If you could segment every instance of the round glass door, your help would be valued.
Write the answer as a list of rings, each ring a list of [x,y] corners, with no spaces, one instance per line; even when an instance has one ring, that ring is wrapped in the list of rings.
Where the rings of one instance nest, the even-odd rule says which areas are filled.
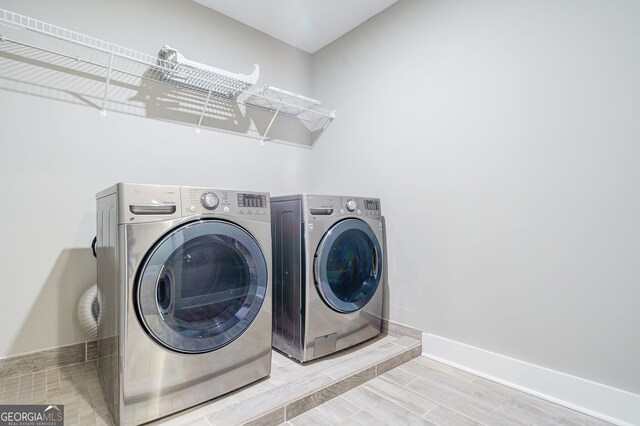
[[[345,313],[357,311],[367,304],[374,294],[380,283],[382,273],[381,250],[377,237],[366,223],[357,219],[347,219],[336,224],[326,233],[321,241],[316,253],[314,268],[316,285],[324,301],[334,310]]]
[[[172,350],[188,353],[198,353],[212,351],[231,342],[246,330],[258,313],[266,294],[268,277],[267,266],[260,248],[252,236],[241,227],[224,221],[211,220],[189,223],[175,229],[157,243],[144,260],[137,279],[137,293],[138,313],[147,331],[158,343]]]

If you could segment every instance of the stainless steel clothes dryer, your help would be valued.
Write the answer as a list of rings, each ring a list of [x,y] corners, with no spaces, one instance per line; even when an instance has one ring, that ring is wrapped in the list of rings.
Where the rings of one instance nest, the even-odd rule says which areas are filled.
[[[273,253],[274,315],[273,346],[298,360],[304,362],[344,349],[374,337],[380,333],[383,302],[383,262],[382,239],[383,227],[379,199],[368,198],[301,194],[272,198]]]
[[[98,285],[101,297],[102,317],[99,329],[98,371],[106,399],[116,424],[143,423],[216,397],[269,375],[271,363],[271,289],[269,280],[271,264],[271,233],[268,194],[204,188],[126,184],[121,183],[97,194],[97,229]]]

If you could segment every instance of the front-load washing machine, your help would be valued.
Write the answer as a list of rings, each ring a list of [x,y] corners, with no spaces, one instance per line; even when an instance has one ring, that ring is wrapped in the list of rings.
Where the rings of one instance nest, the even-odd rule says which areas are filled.
[[[116,424],[143,423],[203,402],[270,375],[272,309],[270,284],[271,254],[270,202],[268,194],[262,193],[189,187],[128,184],[121,183],[97,194],[97,231],[98,283],[102,315],[98,338],[98,371],[107,402]]]
[[[383,304],[383,226],[379,199],[371,198],[301,194],[272,198],[274,312],[273,346],[303,363],[354,345],[374,337],[380,333]]]

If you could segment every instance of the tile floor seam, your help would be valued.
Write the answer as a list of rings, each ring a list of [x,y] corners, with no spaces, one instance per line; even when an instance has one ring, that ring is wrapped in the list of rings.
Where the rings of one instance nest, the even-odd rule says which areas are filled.
[[[357,372],[342,379],[336,381],[326,386],[315,391],[309,393],[309,394],[299,398],[296,400],[286,404],[286,408],[287,407],[301,401],[309,396],[335,385],[342,383],[359,374],[364,372],[369,369],[374,368],[375,367],[369,367],[359,372]],[[335,398],[342,395],[347,392],[373,379],[368,379],[360,384],[346,391],[336,395],[316,406],[307,411],[314,409],[325,403],[330,401]],[[285,421],[290,420],[287,413],[288,410],[285,410]],[[292,419],[297,417],[305,413],[306,411],[290,418]],[[374,378],[378,376],[374,376]]]
[[[399,386],[408,392],[410,392],[413,394],[434,404],[434,406],[432,407],[423,414],[419,414],[412,410],[397,403],[396,403],[380,393],[380,391],[376,391],[376,389],[366,386],[365,387],[382,398],[416,414],[416,415],[421,416],[425,415],[436,407],[441,404],[428,398],[418,394],[402,386],[398,385]]]
[[[359,408],[360,408],[360,411],[359,412],[354,414],[352,417],[363,411],[375,418],[375,419],[380,421],[385,424],[389,424],[386,421],[373,414],[366,409],[368,408],[364,408],[356,402],[352,400],[348,399],[350,403]]]
[[[409,349],[405,347],[400,345],[395,345],[397,346],[407,350],[403,351],[405,352],[402,352],[390,355],[376,362],[375,366],[377,367],[380,364],[390,360],[396,357],[404,354],[411,351]],[[371,367],[372,366],[366,367],[355,371],[354,375],[355,374],[359,373]],[[331,376],[328,376],[333,379],[335,379]],[[388,342],[391,343],[393,342]]]
[[[393,381],[383,375],[387,373],[383,373],[382,375],[378,376],[379,377],[382,379],[392,383],[394,383],[405,388],[407,387],[405,386],[414,382],[419,379],[417,376],[410,381],[405,384],[401,384]],[[399,366],[395,368],[399,368],[401,366]]]
[[[342,379],[338,380],[331,377],[321,372],[318,373],[327,377],[331,380],[337,380],[331,383],[330,383],[323,387],[315,390],[314,391],[310,391],[294,400],[283,403],[283,407],[293,404],[311,395],[337,383],[345,379]],[[286,415],[285,418],[286,420]]]
[[[274,411],[281,409],[285,409],[285,422],[286,420],[286,407],[320,390],[325,388],[324,387],[307,393],[293,401],[288,401],[277,404],[276,406],[271,408],[269,412]],[[247,400],[242,400],[221,409],[208,414],[207,417],[210,417],[219,412],[227,410],[231,407],[236,406],[245,402]],[[318,374],[324,376],[330,380],[336,380],[331,377],[321,372],[315,372],[311,371],[304,375],[299,378],[300,379],[313,375]],[[262,416],[262,414],[253,417],[249,420],[244,420],[244,422],[256,420]],[[286,385],[281,385],[278,387],[282,387]],[[327,385],[328,387],[331,383]]]
[[[449,410],[454,412],[459,415],[467,418],[481,425],[486,426],[492,426],[489,424],[481,421],[466,414],[460,412],[454,409],[443,404],[438,403],[440,407],[441,406]]]
[[[573,426],[571,425],[578,426],[583,425],[582,423],[573,420],[562,416],[558,416],[554,414],[542,409],[538,409],[538,408],[524,402],[523,404],[531,408],[535,408],[542,411],[550,417],[554,418],[556,417],[560,417],[561,419],[569,422],[569,426]],[[508,402],[513,402],[517,404],[519,403],[513,398],[506,401],[496,410],[501,413],[513,417],[523,422],[530,423],[530,421],[524,418],[500,409]]]
[[[343,424],[348,420],[353,417],[356,416],[364,411],[365,410],[361,409],[360,410],[355,412],[355,413],[349,415],[343,419],[339,422],[335,422],[338,424]],[[359,406],[358,408],[360,408]]]
[[[258,420],[266,417],[278,412],[278,411],[282,410],[283,414],[283,418],[285,423],[287,422],[286,415],[286,407],[281,407],[277,408],[262,414],[249,421],[244,422],[243,424],[254,422]],[[214,426],[213,423],[209,423]]]
[[[392,360],[403,356],[408,354],[411,355],[413,350],[419,346],[415,346],[412,348],[407,348],[407,350],[388,359],[382,361],[377,364],[376,365],[376,371],[378,370],[378,366]],[[411,361],[417,357],[421,355],[416,355],[418,356],[409,359],[388,370],[385,371],[381,374],[383,374],[391,370],[407,363]]]
[[[321,405],[315,408],[317,409],[326,415],[336,418],[336,421],[341,422],[352,415],[358,413],[358,407],[354,407],[341,395],[333,399],[333,401]],[[344,417],[339,415],[339,412],[336,415],[336,411],[341,411],[340,408],[332,408],[335,404],[339,405],[343,405],[342,409],[344,409],[344,405],[347,405],[347,407],[356,409],[355,411],[347,410],[351,412]]]
[[[438,403],[439,405],[444,407],[462,416],[466,417],[479,424],[487,426],[492,426],[488,423],[486,423],[468,414],[463,413],[448,405],[444,403]],[[498,411],[498,409],[494,409],[490,411],[492,411],[497,414],[501,414],[505,417],[509,419],[515,420],[520,423],[527,424],[531,424],[522,420],[509,415],[506,413]]]
[[[438,376],[444,376],[452,380],[454,383],[457,382],[462,385],[475,385],[476,388],[480,388],[493,398],[500,401],[494,409],[496,410],[511,398],[507,396],[502,395],[494,390],[481,386],[476,383],[466,381],[454,375],[444,372],[442,372],[430,367],[422,365],[421,367],[425,368],[429,371],[435,373],[436,377],[424,376],[422,378],[437,385],[443,386],[460,394],[467,394],[464,391],[450,384],[437,381]],[[476,397],[475,399],[484,400],[489,398]]]
[[[381,395],[376,392],[375,393],[372,389],[366,388],[368,390],[372,392],[389,403],[399,408],[417,416],[417,417],[421,417],[421,416],[410,410]],[[368,412],[366,408],[363,408],[363,411],[367,411],[367,413],[371,415],[378,420],[384,423],[385,424],[389,424],[389,422],[379,416],[375,415],[370,412]],[[362,407],[358,405],[355,401],[352,400],[351,403],[362,408]]]
[[[425,416],[434,410],[438,407],[442,405],[439,403],[436,404],[436,405],[425,412],[422,416],[423,417]]]
[[[395,358],[406,354],[411,352],[411,349],[412,349],[418,346],[418,345],[415,346],[411,348],[407,348],[407,347],[401,345],[397,345],[395,346],[401,347],[406,350],[405,351],[392,355],[391,355],[386,358],[384,358],[380,361],[375,364],[376,370],[377,373],[377,367],[381,364],[385,362]],[[402,365],[409,361],[405,361],[404,363],[400,364],[401,365]]]
[[[352,400],[347,396],[346,397],[346,392],[344,398],[348,400],[350,403],[359,408],[360,408],[361,411],[365,411],[367,409],[363,407],[356,402]]]
[[[442,406],[466,417],[468,417],[477,422],[483,424],[485,424],[476,419],[469,416],[465,414],[461,413],[453,408],[441,402],[436,401],[430,398],[420,394],[411,389],[407,388],[406,389],[406,385],[398,385],[404,388],[408,391],[435,404],[438,406]],[[407,385],[416,381],[416,380],[425,379],[421,377],[417,377],[417,378],[413,380],[409,383]],[[380,377],[383,379],[389,381],[388,379]],[[432,410],[436,408],[433,406]],[[395,368],[400,368],[400,366]]]
[[[516,402],[515,398],[513,397],[508,397],[496,410],[501,412],[502,413],[509,414],[504,411],[500,410],[507,402],[511,401]],[[476,383],[476,379],[475,379],[471,382],[485,389],[492,390],[484,386],[483,387],[481,383]],[[552,415],[552,413],[548,413],[546,414]],[[526,403],[525,401],[525,405],[530,405]],[[523,419],[519,419],[523,421],[525,420]]]
[[[542,408],[536,407],[530,404],[525,401],[522,401],[523,404],[531,407],[536,408],[552,417],[556,417],[557,415],[546,410]],[[500,410],[507,402],[512,401],[518,404],[518,402],[514,397],[510,397],[499,406],[496,410],[508,415],[510,414]],[[483,389],[492,390],[479,383],[475,383],[476,379],[471,382],[479,386],[485,388]],[[574,421],[563,416],[558,416],[565,419],[578,424],[582,425],[583,424],[577,421]],[[534,396],[523,392],[527,396],[534,397]],[[515,389],[511,388],[510,389],[515,391],[522,392]],[[524,419],[518,418],[520,420],[525,421]],[[563,406],[564,408],[571,409]],[[557,404],[561,406],[563,405]],[[547,400],[542,400],[545,401]],[[549,402],[551,401],[546,401]],[[580,413],[583,414],[585,413]]]
[[[412,338],[412,339],[417,341],[418,343],[411,346],[407,346],[396,343],[396,341],[394,341],[388,342],[395,345],[396,346],[401,347],[407,349],[412,349],[421,345],[422,343],[421,341]],[[398,340],[397,338],[396,340]]]
[[[425,377],[421,377],[419,378],[427,382],[432,385],[435,385],[435,388],[442,387],[455,394],[460,397],[468,397],[468,396],[454,388],[444,385],[438,383]],[[500,412],[497,407],[493,408],[488,405],[484,405],[484,402],[479,398],[474,397],[472,398],[482,402],[483,408],[503,415],[508,418],[518,421],[518,422],[527,423],[518,418],[508,414],[509,413]],[[439,404],[468,417],[471,416],[461,413],[455,409],[443,403],[439,403]],[[475,418],[471,418],[477,422],[482,423],[481,421]]]

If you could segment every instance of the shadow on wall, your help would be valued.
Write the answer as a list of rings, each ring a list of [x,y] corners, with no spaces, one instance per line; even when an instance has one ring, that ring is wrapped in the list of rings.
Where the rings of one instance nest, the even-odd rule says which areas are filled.
[[[17,335],[11,345],[8,355],[12,355],[91,340],[92,338],[80,328],[76,315],[77,302],[83,293],[96,282],[96,262],[90,248],[72,248],[63,250],[58,257],[39,294],[32,306]]]
[[[213,97],[207,102],[205,94],[187,90],[180,90],[170,85],[150,79],[151,72],[113,67],[105,110],[144,117],[259,139],[263,137],[274,115],[271,111],[250,107],[236,101]],[[66,48],[69,52],[63,54],[55,53],[7,41],[0,41],[0,90],[4,90],[79,105],[89,106],[99,111],[103,106],[108,59],[107,54],[96,54],[100,57],[86,58],[71,52],[69,46],[56,46],[60,49]],[[311,146],[312,141],[319,136],[319,132],[310,132],[303,122],[293,117],[279,115],[268,132],[268,140],[304,146]]]

